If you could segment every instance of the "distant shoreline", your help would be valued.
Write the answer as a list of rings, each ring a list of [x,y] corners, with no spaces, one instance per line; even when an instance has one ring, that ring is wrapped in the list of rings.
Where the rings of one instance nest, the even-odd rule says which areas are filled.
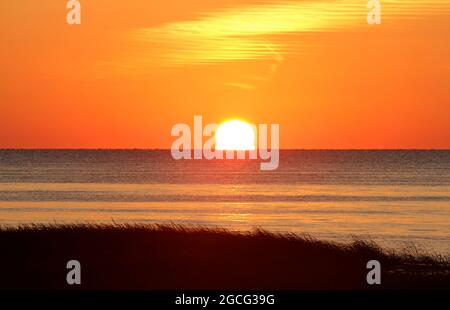
[[[15,228],[1,227],[0,235],[2,279],[0,289],[148,289],[287,289],[302,290],[395,289],[450,289],[450,257],[421,255],[412,248],[410,252],[396,253],[382,249],[371,241],[355,240],[350,245],[320,241],[306,235],[276,234],[260,230],[249,233],[229,231],[225,229],[212,229],[196,226],[162,225],[138,225],[117,224],[113,225],[29,225]],[[72,287],[66,283],[67,261],[76,259],[81,263],[82,285]],[[365,266],[369,260],[378,260],[381,265],[381,285],[368,285],[366,279],[369,269]]]

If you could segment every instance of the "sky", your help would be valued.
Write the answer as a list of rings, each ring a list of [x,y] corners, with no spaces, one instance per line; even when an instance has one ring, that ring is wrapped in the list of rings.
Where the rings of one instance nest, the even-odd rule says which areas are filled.
[[[369,25],[366,20],[368,9],[366,0],[298,0],[276,1],[252,0],[168,0],[164,1],[130,0],[125,1],[81,0],[81,25],[67,25],[66,0],[9,0],[0,2],[0,148],[170,148],[174,139],[170,134],[172,126],[178,123],[193,124],[194,115],[202,115],[204,123],[217,123],[236,118],[256,124],[280,124],[280,147],[307,149],[347,149],[450,148],[450,2],[442,0],[421,1],[382,0],[381,25]]]

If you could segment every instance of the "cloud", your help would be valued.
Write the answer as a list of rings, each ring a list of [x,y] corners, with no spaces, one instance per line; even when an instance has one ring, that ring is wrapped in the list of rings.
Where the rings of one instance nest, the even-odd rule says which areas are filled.
[[[135,29],[130,35],[143,45],[144,55],[141,61],[158,66],[192,65],[218,63],[245,60],[274,60],[271,71],[275,72],[278,66],[284,59],[284,55],[297,51],[298,43],[279,36],[295,33],[323,31],[339,31],[357,25],[366,26],[367,0],[334,0],[315,1],[307,0],[305,1],[274,1],[260,2],[254,5],[225,8],[216,11],[199,13],[197,18],[191,20],[174,22],[154,27]],[[382,18],[412,17],[418,15],[430,14],[449,13],[450,7],[448,0],[415,1],[403,0],[383,0],[382,5]]]
[[[230,82],[226,82],[228,83],[224,83],[224,85],[241,89],[247,90],[251,90],[255,89],[255,85],[242,83]]]
[[[348,14],[339,15],[335,6],[329,2],[317,1],[305,1],[299,2],[283,1],[276,3],[265,3],[244,7],[228,8],[212,12],[203,13],[197,18],[193,20],[176,22],[163,25],[159,27],[143,28],[134,31],[132,35],[140,42],[146,44],[152,62],[156,64],[169,65],[204,64],[243,60],[249,60],[274,59],[276,63],[280,63],[283,53],[287,53],[292,47],[289,43],[274,40],[273,36],[283,34],[342,27],[356,19],[355,12],[365,10],[365,5],[354,6],[348,4],[356,1],[343,1],[349,10]]]

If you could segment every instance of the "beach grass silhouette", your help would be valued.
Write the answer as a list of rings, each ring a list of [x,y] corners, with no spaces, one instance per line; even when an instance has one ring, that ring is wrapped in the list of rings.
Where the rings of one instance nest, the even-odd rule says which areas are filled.
[[[435,254],[424,254],[414,247],[399,251],[382,249],[373,241],[356,239],[346,244],[318,240],[306,234],[274,233],[257,229],[250,232],[236,232],[221,228],[211,228],[199,226],[128,224],[114,224],[100,225],[89,224],[59,225],[30,225],[15,227],[1,227],[0,232],[0,262],[2,278],[0,289],[73,289],[106,290],[220,289],[335,290],[360,289],[450,289],[450,267],[449,258]],[[73,258],[81,263],[81,285],[68,285],[66,281],[66,263]],[[365,267],[369,260],[378,260],[381,264],[381,285],[368,285],[366,279],[369,270]]]

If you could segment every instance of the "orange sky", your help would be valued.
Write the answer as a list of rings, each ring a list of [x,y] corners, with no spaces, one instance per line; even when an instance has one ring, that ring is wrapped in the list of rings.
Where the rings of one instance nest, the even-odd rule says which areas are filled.
[[[0,2],[0,148],[169,148],[173,140],[169,132],[175,123],[185,122],[192,123],[194,115],[202,115],[205,122],[217,123],[230,118],[240,118],[255,123],[280,123],[281,148],[450,148],[450,3],[444,0],[426,1],[386,0],[382,2],[382,25],[366,24],[367,0],[318,1],[192,0],[150,1],[146,0],[111,1],[105,0],[82,0],[82,25],[72,27],[66,23],[66,1],[9,0]]]

